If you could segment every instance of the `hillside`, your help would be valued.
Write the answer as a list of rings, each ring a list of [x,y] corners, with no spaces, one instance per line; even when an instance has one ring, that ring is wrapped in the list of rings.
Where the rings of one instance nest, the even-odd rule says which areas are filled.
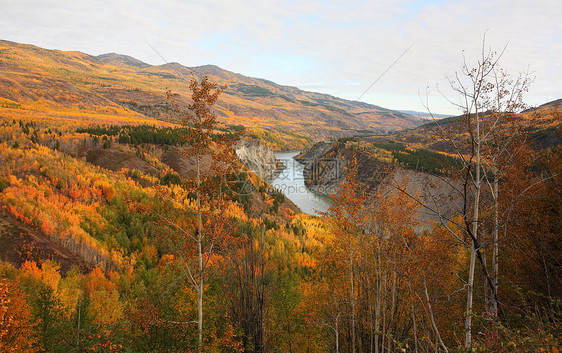
[[[454,152],[450,144],[444,143],[443,138],[438,135],[444,132],[456,139],[461,138],[462,130],[462,116],[455,116],[434,121],[428,122],[418,127],[407,129],[387,136],[373,135],[364,137],[365,141],[382,144],[389,143],[401,143],[416,149],[424,149],[446,154],[450,154]],[[558,131],[562,122],[562,106],[559,99],[524,111],[518,114],[514,118],[514,123],[523,131],[527,134],[534,145],[538,149],[542,149],[555,146],[562,142],[560,134]],[[487,119],[486,115],[483,115],[483,123],[486,124]]]
[[[170,106],[161,87],[170,87],[184,108],[189,95],[184,79],[192,70],[175,63],[154,67],[124,55],[108,54],[95,57],[80,53],[54,51],[2,42],[0,69],[0,352],[109,352],[132,353],[213,352],[454,352],[554,351],[561,346],[562,250],[562,150],[560,146],[561,108],[553,103],[510,117],[502,127],[483,115],[481,124],[492,132],[502,128],[497,140],[484,140],[481,167],[486,185],[475,193],[473,157],[460,162],[443,135],[460,142],[458,151],[467,152],[461,116],[388,135],[349,129],[345,126],[372,127],[360,110],[386,111],[237,75],[212,66],[193,68],[193,76],[208,74],[212,79],[229,85],[216,106],[222,123],[213,120],[213,85],[205,80],[193,85],[196,119],[181,127],[168,119]],[[271,149],[302,147],[317,139],[359,133],[363,135],[318,142],[302,155],[307,186],[334,185],[330,210],[318,216],[304,214],[275,186],[262,179],[280,166]],[[508,154],[495,164],[494,148],[506,143]],[[471,347],[465,348],[463,335],[474,331]],[[314,112],[314,126],[300,124]],[[347,104],[345,113],[334,108],[337,102]],[[466,318],[475,320],[466,330]]]
[[[39,111],[45,114],[66,114],[101,123],[107,121],[168,119],[170,107],[166,98],[166,89],[177,95],[181,105],[185,105],[189,96],[188,83],[191,77],[201,78],[206,75],[219,84],[227,87],[217,104],[216,109],[223,123],[241,125],[253,129],[256,135],[272,144],[293,143],[309,144],[313,140],[322,140],[334,137],[350,136],[360,133],[385,133],[415,126],[422,122],[419,118],[366,103],[343,100],[329,95],[304,91],[294,87],[282,86],[266,80],[244,76],[210,65],[195,67],[186,67],[176,63],[152,66],[129,56],[114,54],[91,56],[83,53],[48,50],[33,46],[0,40],[0,107],[5,108]]]
[[[408,129],[387,135],[361,135],[349,138],[341,138],[338,143],[319,143],[301,155],[301,159],[311,160],[315,159],[343,157],[348,160],[354,155],[370,155],[375,163],[390,164],[398,164],[405,168],[423,170],[432,174],[443,175],[442,166],[454,164],[453,157],[458,157],[451,141],[459,141],[467,137],[462,125],[463,116],[455,116],[426,123],[418,127]],[[554,148],[562,143],[561,127],[562,123],[562,106],[559,99],[522,112],[514,116],[514,123],[530,144],[534,150],[540,151],[545,149]],[[488,118],[485,114],[482,119],[482,125],[486,126]],[[448,141],[442,134],[446,134]]]
[[[320,142],[298,155],[299,161],[305,164],[304,174],[306,183],[312,190],[335,190],[344,180],[345,167],[352,165],[357,179],[365,188],[368,193],[375,193],[382,184],[390,190],[404,182],[410,195],[418,195],[421,204],[428,204],[435,199],[439,200],[439,207],[444,215],[454,209],[449,200],[455,192],[453,185],[459,186],[455,178],[462,168],[462,162],[458,154],[460,150],[465,156],[470,153],[465,141],[468,137],[463,127],[463,117],[457,116],[434,121],[415,128],[388,135],[371,135],[340,139],[334,142]],[[522,112],[513,117],[518,130],[530,150],[525,154],[547,155],[556,151],[562,142],[562,107],[559,99]],[[438,222],[437,214],[421,213],[420,220]],[[481,122],[484,127],[490,126],[489,117],[484,115]],[[503,127],[497,124],[498,129]]]

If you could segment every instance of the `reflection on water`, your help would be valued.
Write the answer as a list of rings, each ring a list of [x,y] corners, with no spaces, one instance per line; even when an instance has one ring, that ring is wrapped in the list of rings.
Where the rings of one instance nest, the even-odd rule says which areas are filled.
[[[276,152],[275,157],[287,167],[281,172],[268,180],[270,184],[282,192],[305,213],[315,215],[328,210],[329,206],[329,199],[324,195],[313,193],[305,186],[303,174],[304,165],[296,161],[294,158],[299,152]]]

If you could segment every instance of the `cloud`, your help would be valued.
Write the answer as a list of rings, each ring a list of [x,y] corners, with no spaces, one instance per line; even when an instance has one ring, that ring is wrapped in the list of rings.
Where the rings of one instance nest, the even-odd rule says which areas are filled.
[[[558,64],[562,46],[562,11],[557,1],[440,1],[436,0],[394,1],[338,1],[228,1],[224,0],[190,1],[171,0],[151,1],[123,0],[111,3],[103,1],[49,0],[43,2],[0,0],[3,10],[3,20],[0,24],[0,38],[52,48],[81,51],[96,55],[107,52],[117,52],[133,56],[152,64],[162,64],[162,60],[150,47],[147,42],[169,61],[175,61],[190,66],[212,63],[229,70],[303,88],[312,87],[316,90],[354,100],[411,45],[415,44],[362,99],[368,102],[397,109],[424,109],[417,94],[428,86],[446,86],[445,75],[461,68],[463,51],[468,60],[476,59],[481,51],[483,33],[488,29],[486,44],[499,51],[508,43],[502,62],[508,71],[516,73],[530,68],[537,77],[527,97],[534,104],[561,97],[562,67]],[[437,110],[450,111],[451,107],[439,101]]]

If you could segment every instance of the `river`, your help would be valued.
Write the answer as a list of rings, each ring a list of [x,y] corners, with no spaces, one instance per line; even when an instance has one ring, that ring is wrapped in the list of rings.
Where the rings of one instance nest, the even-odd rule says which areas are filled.
[[[300,153],[298,152],[275,152],[275,157],[285,165],[285,169],[268,180],[270,184],[282,192],[305,213],[313,215],[317,215],[321,212],[326,212],[329,207],[329,200],[326,196],[312,192],[305,186],[303,172],[304,166],[293,158]]]

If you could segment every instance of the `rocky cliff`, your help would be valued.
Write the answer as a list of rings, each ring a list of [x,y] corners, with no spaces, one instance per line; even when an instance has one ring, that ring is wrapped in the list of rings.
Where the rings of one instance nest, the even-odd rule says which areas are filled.
[[[235,149],[238,159],[250,170],[261,178],[270,178],[278,167],[278,164],[273,151],[270,147],[258,140],[245,139],[238,143]]]
[[[345,168],[354,164],[357,171],[357,177],[359,181],[363,183],[370,189],[374,189],[379,185],[381,181],[393,168],[390,164],[381,161],[367,151],[345,142],[321,142],[316,144],[311,148],[298,155],[296,159],[305,165],[303,173],[305,179],[305,183],[311,190],[321,193],[333,193],[341,182],[345,180]]]
[[[357,175],[357,179],[364,187],[367,193],[381,192],[388,195],[397,192],[405,192],[420,205],[429,205],[433,207],[426,208],[420,207],[416,218],[424,224],[439,221],[439,214],[448,216],[457,209],[456,201],[458,184],[449,177],[440,176],[417,170],[406,169],[389,159],[386,152],[373,148],[361,141],[342,141],[330,143],[319,143],[298,156],[298,160],[305,165],[304,174],[306,185],[313,191],[321,193],[325,191],[332,193],[337,190],[338,185],[345,180],[345,172],[347,168],[355,168]],[[438,209],[432,209],[436,204],[440,204]]]
[[[244,139],[237,143],[235,147],[235,153],[238,158],[249,170],[257,175],[261,178],[266,178],[271,176],[275,171],[279,164],[276,159],[272,149],[267,145],[258,140],[248,139]],[[162,152],[162,161],[168,165],[183,178],[191,179],[195,177],[195,159],[185,156],[178,147],[169,148]],[[204,156],[202,162],[201,167],[205,174],[212,173],[209,169],[212,163],[211,156]]]

